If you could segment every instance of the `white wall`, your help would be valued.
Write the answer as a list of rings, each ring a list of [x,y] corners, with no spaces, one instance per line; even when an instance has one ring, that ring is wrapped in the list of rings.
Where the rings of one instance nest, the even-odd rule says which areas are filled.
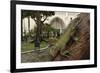
[[[0,73],[10,73],[10,0],[1,0],[0,3]],[[100,24],[99,26],[100,22],[100,16],[99,18],[100,14],[100,9],[98,9],[98,14],[99,12],[98,17],[98,67],[96,68],[92,68],[78,69],[63,70],[48,71],[36,72],[33,73],[99,73],[100,71],[100,52],[99,54],[100,50],[100,44],[99,46],[100,42],[100,32],[99,34],[100,30]],[[100,1],[98,0],[33,0],[36,1],[51,2],[62,3],[66,3],[81,4],[85,4],[94,5],[98,4],[98,8],[100,8]]]

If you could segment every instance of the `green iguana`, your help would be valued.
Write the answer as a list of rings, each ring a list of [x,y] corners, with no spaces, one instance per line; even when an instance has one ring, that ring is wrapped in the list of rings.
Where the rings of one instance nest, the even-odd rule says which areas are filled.
[[[65,32],[61,35],[59,40],[55,43],[55,45],[50,48],[49,49],[49,54],[54,58],[58,52],[62,50],[66,44],[67,42],[68,44],[68,42],[72,36],[73,36],[76,31],[77,30],[75,30],[77,26],[81,21],[82,20],[78,17],[73,20],[71,22],[65,30]]]

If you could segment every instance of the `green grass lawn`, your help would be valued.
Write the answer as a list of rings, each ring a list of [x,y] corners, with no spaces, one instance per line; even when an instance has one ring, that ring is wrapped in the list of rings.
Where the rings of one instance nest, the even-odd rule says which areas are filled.
[[[47,46],[47,43],[42,41],[40,45],[40,48],[43,48]]]
[[[21,47],[21,52],[30,51],[28,50],[33,50],[34,48],[34,43],[24,42],[22,42]]]
[[[21,52],[23,52],[33,50],[35,49],[34,43],[24,42],[22,42],[21,47]],[[41,48],[43,48],[47,46],[47,43],[43,42],[41,42],[40,47]]]

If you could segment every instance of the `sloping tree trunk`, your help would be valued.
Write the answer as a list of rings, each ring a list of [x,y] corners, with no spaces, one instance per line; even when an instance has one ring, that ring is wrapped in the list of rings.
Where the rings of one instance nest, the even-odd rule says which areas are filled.
[[[54,57],[53,60],[84,60],[82,59],[86,60],[84,59],[90,59],[90,22],[89,24],[90,17],[88,13],[81,13],[79,16],[81,20],[78,24],[72,32],[72,30],[70,31],[70,29],[73,29],[73,28],[69,27],[67,31],[66,31],[64,35],[66,36],[66,40],[64,40],[66,41],[62,40],[63,43],[60,43],[60,40],[63,38],[61,37],[62,38],[58,41],[58,45],[56,45],[56,47],[52,49],[50,49],[51,51],[51,53],[53,56]],[[75,34],[70,36],[70,33],[72,33],[73,33],[74,30],[74,33]],[[60,47],[64,46],[64,45],[66,46],[63,48],[57,48]],[[68,36],[70,40],[69,41],[67,40]],[[71,25],[74,27],[75,23],[73,22],[74,25]],[[71,32],[69,33],[68,35],[68,32]],[[78,21],[80,20],[75,20]],[[66,55],[67,53],[67,57]],[[73,38],[70,38],[71,37]],[[76,38],[78,39],[75,39]]]

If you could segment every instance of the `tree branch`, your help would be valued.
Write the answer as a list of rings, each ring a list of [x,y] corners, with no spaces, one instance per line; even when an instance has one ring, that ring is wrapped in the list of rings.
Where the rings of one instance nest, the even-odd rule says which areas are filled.
[[[44,22],[47,18],[47,16],[46,16],[42,22]]]
[[[33,19],[36,23],[36,19],[34,18]]]

